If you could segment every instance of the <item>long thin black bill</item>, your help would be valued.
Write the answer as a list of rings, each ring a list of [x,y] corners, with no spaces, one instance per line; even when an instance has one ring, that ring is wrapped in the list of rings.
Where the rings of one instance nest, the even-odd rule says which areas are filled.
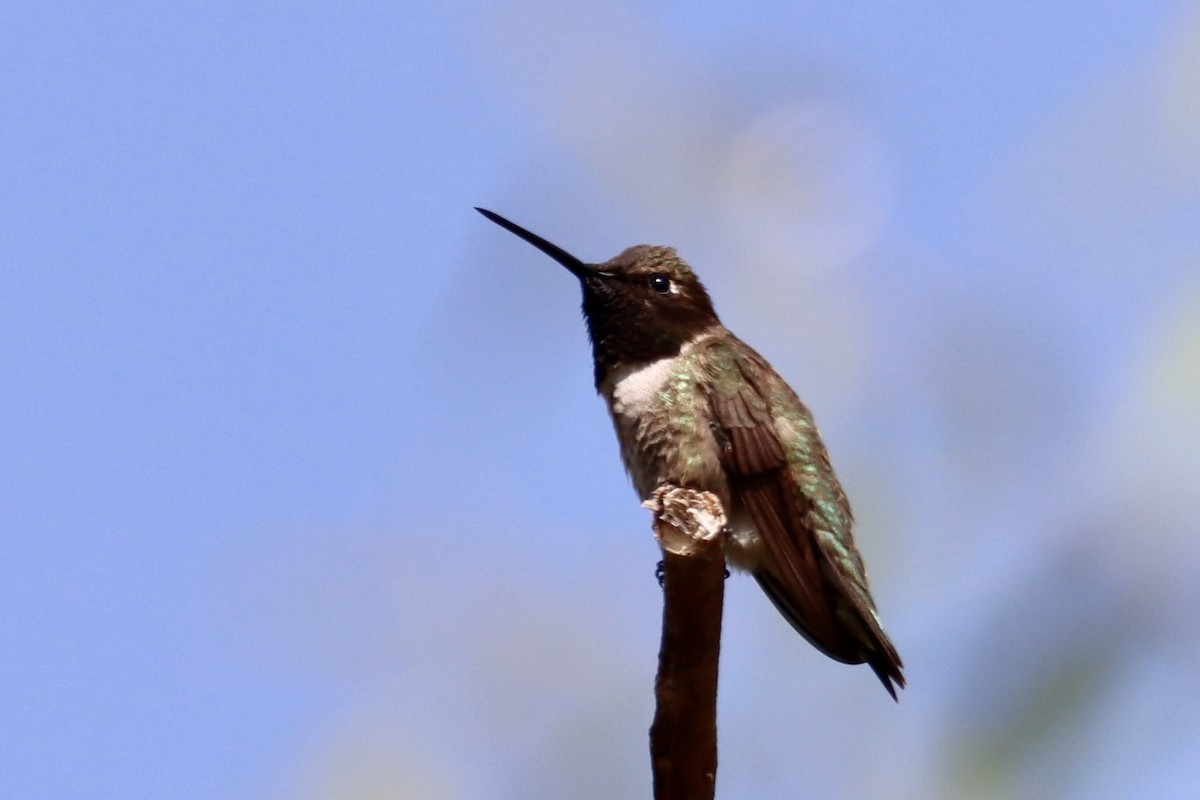
[[[475,210],[491,221],[531,244],[555,260],[579,278],[584,278],[594,274],[594,270],[582,261],[556,245],[529,231],[493,212],[476,206]]]

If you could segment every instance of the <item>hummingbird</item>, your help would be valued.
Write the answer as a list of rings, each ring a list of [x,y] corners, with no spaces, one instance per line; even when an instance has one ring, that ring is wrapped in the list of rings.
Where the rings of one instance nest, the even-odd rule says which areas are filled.
[[[844,664],[868,664],[894,700],[905,683],[900,656],[884,630],[869,589],[865,565],[852,537],[853,514],[808,407],[765,359],[721,324],[704,285],[671,246],[636,245],[603,263],[586,263],[558,246],[491,211],[477,208],[483,216],[537,248],[567,269],[582,284],[582,309],[593,351],[595,387],[608,406],[626,469],[643,502],[663,483],[712,493],[720,499],[728,520],[723,546],[728,563],[752,574],[773,604],[797,632],[824,654]]]

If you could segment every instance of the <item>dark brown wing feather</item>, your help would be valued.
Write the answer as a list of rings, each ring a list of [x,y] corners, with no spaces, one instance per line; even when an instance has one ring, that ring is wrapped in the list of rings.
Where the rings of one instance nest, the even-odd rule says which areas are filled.
[[[714,416],[725,435],[726,468],[734,495],[751,515],[776,569],[769,571],[765,580],[775,590],[768,592],[812,643],[834,657],[842,657],[843,648],[827,595],[828,585],[818,562],[817,545],[811,531],[795,524],[794,513],[785,493],[789,488],[786,457],[776,434],[764,401],[753,393],[748,384],[744,383],[733,393],[713,398]]]
[[[766,399],[744,370],[740,380],[715,388],[710,399],[735,502],[740,502],[749,512],[771,559],[757,570],[755,577],[778,609],[805,638],[827,655],[845,663],[868,663],[893,697],[897,697],[893,683],[904,686],[900,659],[869,606],[867,588],[847,586],[845,578],[828,563],[811,523],[811,502],[794,482]]]

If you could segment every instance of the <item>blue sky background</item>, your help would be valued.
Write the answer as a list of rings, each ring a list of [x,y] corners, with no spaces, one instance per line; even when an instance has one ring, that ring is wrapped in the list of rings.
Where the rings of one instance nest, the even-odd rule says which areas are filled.
[[[595,262],[639,242],[674,244],[706,281],[725,322],[772,360],[814,409],[854,505],[879,607],[908,667],[910,689],[893,705],[868,670],[833,664],[796,637],[747,578],[729,581],[722,668],[720,797],[1194,797],[1200,748],[1200,615],[1200,17],[1184,3],[889,4],[533,3],[505,4],[6,4],[0,12],[0,730],[2,797],[516,798],[645,796],[660,604],[649,520],[628,486],[592,375],[574,281],[552,262],[471,211],[483,204]]]

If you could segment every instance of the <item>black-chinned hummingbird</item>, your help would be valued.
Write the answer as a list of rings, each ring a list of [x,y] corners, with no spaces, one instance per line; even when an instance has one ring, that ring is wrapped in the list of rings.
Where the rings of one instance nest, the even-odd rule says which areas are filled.
[[[808,408],[766,360],[721,324],[704,287],[673,247],[634,245],[606,263],[590,264],[489,210],[476,208],[482,215],[544,252],[580,279],[583,311],[593,349],[595,386],[607,403],[620,444],[622,459],[642,500],[647,500],[661,483],[711,492],[721,500],[729,522],[724,545],[728,563],[752,573],[774,605],[800,634],[827,656],[848,664],[868,663],[892,697],[905,685],[901,659],[882,626],[868,587],[866,568],[852,537],[852,512]]]

